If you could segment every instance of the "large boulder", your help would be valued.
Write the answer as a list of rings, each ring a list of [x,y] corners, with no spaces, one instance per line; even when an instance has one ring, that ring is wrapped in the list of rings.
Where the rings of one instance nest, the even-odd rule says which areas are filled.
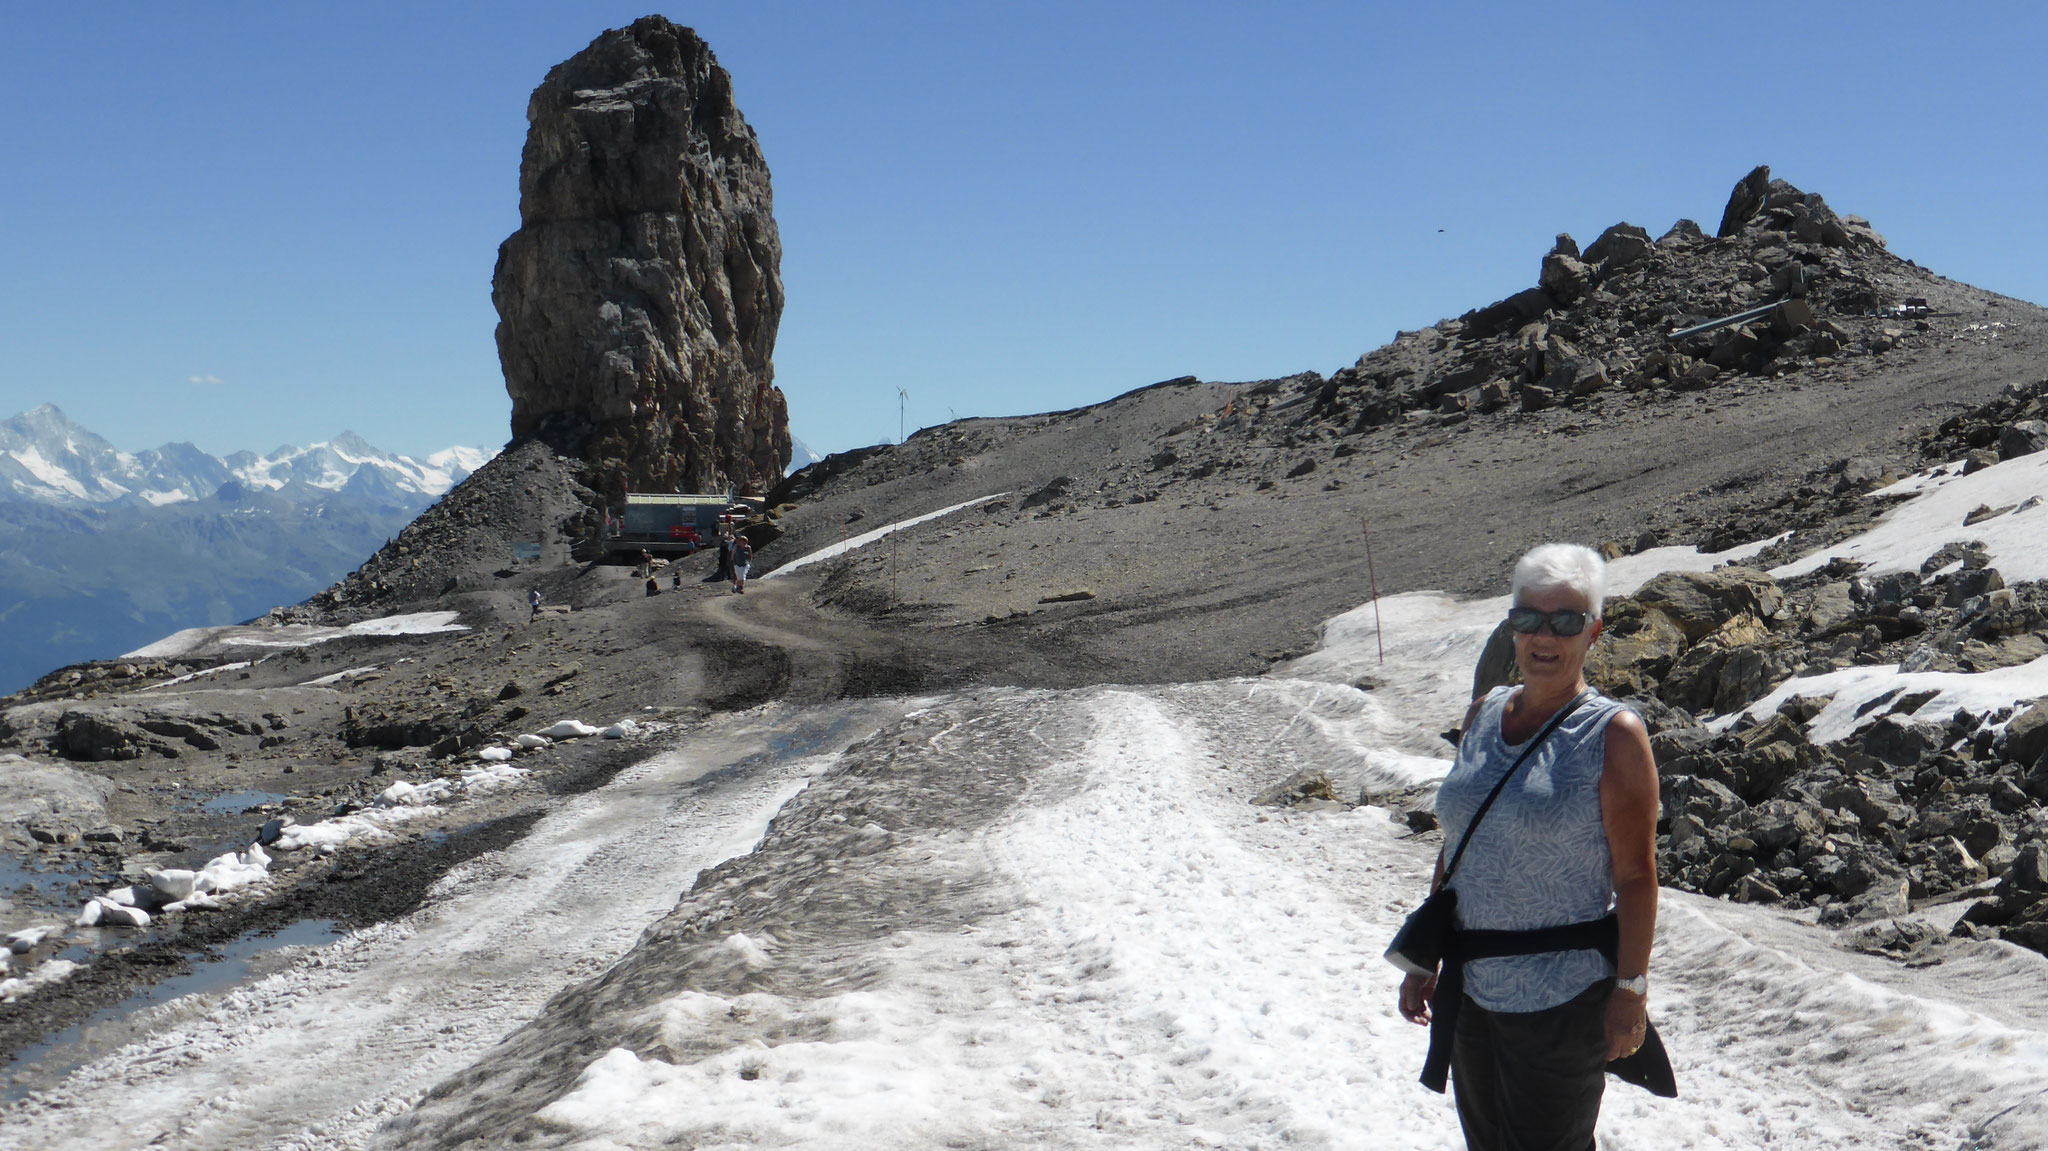
[[[1763,696],[1792,674],[1797,664],[1796,653],[1763,642],[1757,634],[1761,628],[1745,620],[1688,648],[1669,670],[1658,693],[1665,702],[1697,712],[1729,713],[1744,707]]]
[[[1650,257],[1655,251],[1656,245],[1645,229],[1623,222],[1610,227],[1585,249],[1582,259],[1588,264],[1601,264],[1610,272],[1630,267]]]
[[[1784,608],[1784,597],[1773,578],[1761,570],[1729,566],[1712,572],[1667,572],[1654,577],[1635,592],[1633,598],[1641,604],[1658,609],[1695,641],[1715,632],[1739,615],[1749,614],[1764,622],[1776,618]]]
[[[1946,740],[1946,729],[1941,725],[1915,721],[1898,714],[1886,714],[1880,716],[1862,732],[1861,745],[1865,754],[1897,767],[1915,767],[1943,746]]]
[[[137,759],[161,748],[161,744],[131,718],[123,714],[76,711],[66,713],[59,721],[56,743],[57,749],[67,758],[80,761],[99,762]]]
[[[108,827],[107,801],[115,790],[113,782],[105,777],[58,765],[41,763],[13,754],[0,755],[0,843],[19,850],[34,842],[68,843]]]
[[[1696,222],[1688,218],[1681,218],[1662,236],[1656,242],[1658,247],[1668,250],[1687,250],[1698,246],[1708,240],[1703,231]]]
[[[520,176],[521,226],[501,247],[493,284],[499,354],[512,404],[513,439],[539,438],[592,464],[599,495],[615,500],[625,491],[722,491],[729,485],[761,492],[780,477],[791,454],[785,399],[773,383],[772,353],[784,299],[769,174],[753,131],[735,106],[731,79],[696,33],[654,15],[605,33],[550,73],[531,98]]]
[[[1609,600],[1603,612],[1605,619],[1601,636],[1588,652],[1584,673],[1589,683],[1618,698],[1657,695],[1659,683],[1689,643],[1684,631],[1663,612],[1626,596]]]
[[[2011,720],[2005,731],[2002,751],[2004,759],[2025,767],[2035,764],[2048,749],[2048,700],[2034,705]]]
[[[1542,360],[1546,373],[1538,384],[1554,394],[1588,395],[1607,388],[1611,383],[1605,363],[1585,354],[1570,344],[1552,335],[1546,342]]]
[[[2048,422],[2037,420],[2021,420],[2003,427],[1998,432],[1997,449],[2000,460],[2008,460],[2039,452],[2048,446]]]
[[[1581,298],[1588,289],[1589,268],[1575,256],[1554,252],[1543,258],[1539,279],[1539,288],[1558,304],[1568,306]]]

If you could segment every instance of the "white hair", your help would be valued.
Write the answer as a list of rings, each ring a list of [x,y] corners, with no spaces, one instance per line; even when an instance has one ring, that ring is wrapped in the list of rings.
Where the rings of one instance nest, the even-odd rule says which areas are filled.
[[[1524,592],[1569,588],[1585,597],[1591,618],[1601,618],[1606,588],[1605,561],[1592,549],[1576,544],[1552,543],[1538,546],[1521,557],[1514,569],[1511,586],[1514,601],[1519,603]]]

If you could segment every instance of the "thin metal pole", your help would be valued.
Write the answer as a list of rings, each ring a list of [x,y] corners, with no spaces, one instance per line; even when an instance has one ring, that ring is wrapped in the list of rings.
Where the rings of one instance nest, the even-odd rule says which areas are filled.
[[[1670,333],[1666,338],[1672,342],[1763,317],[1771,312],[1781,301],[1776,301]]]
[[[1376,577],[1370,544],[1369,524],[1366,517],[1361,516],[1361,524],[1364,535],[1369,578],[1375,614],[1375,629],[1379,663],[1384,665],[1384,645]]]

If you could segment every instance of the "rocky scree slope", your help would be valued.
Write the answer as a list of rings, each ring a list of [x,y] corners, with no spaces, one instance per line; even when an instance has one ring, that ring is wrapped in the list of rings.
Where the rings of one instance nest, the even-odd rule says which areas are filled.
[[[654,15],[606,33],[550,72],[531,99],[520,173],[521,227],[502,245],[493,281],[499,352],[511,400],[514,441],[539,437],[594,465],[592,487],[614,502],[628,491],[760,491],[780,478],[791,454],[785,398],[773,384],[772,353],[783,302],[769,172],[752,129],[735,106],[731,78],[695,32]]]
[[[583,482],[590,472],[582,461],[562,456],[544,442],[535,440],[513,445],[462,482],[336,584],[298,605],[275,609],[268,618],[275,622],[348,623],[405,607],[448,606],[465,593],[490,590],[505,591],[518,582],[521,595],[528,580],[514,580],[514,544],[540,543],[543,569],[560,569],[577,543],[598,531],[597,495]],[[567,589],[550,586],[550,602]]]
[[[1611,226],[1584,249],[1563,233],[1542,261],[1538,286],[1397,339],[1325,380],[1315,402],[1317,414],[1346,415],[1360,428],[1394,423],[1420,408],[1452,417],[1514,404],[1529,411],[1594,395],[1607,389],[1699,391],[1741,376],[1778,376],[1829,368],[1863,356],[1883,354],[1929,329],[1906,318],[1953,303],[1939,278],[1888,252],[1883,238],[1858,216],[1838,216],[1818,194],[1804,192],[1758,167],[1735,186],[1715,237],[1683,219],[1654,241],[1645,229],[1625,222]],[[1672,342],[1668,335],[1773,302],[1783,305],[1753,320]]]
[[[1362,524],[1370,524],[1380,589],[1495,594],[1520,551],[1551,538],[1609,541],[1630,552],[1652,544],[1697,543],[1715,550],[1799,528],[1790,548],[1821,547],[1883,511],[1861,493],[1921,465],[1940,424],[2042,374],[2048,311],[1939,277],[1890,253],[1867,227],[1793,187],[1752,173],[1728,200],[1726,237],[1681,224],[1658,243],[1620,225],[1578,255],[1549,259],[1551,284],[1409,333],[1340,370],[1228,385],[1184,376],[1071,412],[966,420],[918,431],[904,443],[839,454],[794,474],[770,498],[800,505],[779,519],[785,538],[756,552],[760,571],[872,528],[999,492],[1009,495],[811,569],[821,606],[878,620],[972,629],[1018,668],[1142,682],[1251,673],[1312,644],[1317,625],[1370,597]],[[1673,343],[1672,330],[1765,304],[1756,322]],[[1585,268],[1579,291],[1555,269]]]
[[[1746,714],[1725,731],[1710,730],[1700,719],[1745,708],[1792,675],[1888,663],[1916,671],[1985,671],[2048,655],[2048,588],[2034,581],[2007,588],[1980,550],[1955,545],[1930,556],[1922,569],[1866,578],[1844,561],[1782,583],[1751,567],[1664,575],[1609,604],[1607,635],[1589,660],[1588,677],[1598,687],[1629,700],[1649,723],[1662,778],[1661,866],[1668,884],[1743,901],[1821,907],[1823,923],[1902,916],[1913,907],[1987,894],[1990,879],[2004,881],[1965,912],[1954,933],[1979,938],[1999,935],[2048,952],[2048,737],[2048,704],[1959,713],[1940,724],[1910,718],[1935,692],[1894,689],[1870,701],[1860,714],[1876,717],[1843,741],[1815,743],[1807,726],[1829,699],[1795,696],[1760,720]],[[1923,924],[1870,933],[1874,947],[1917,949],[1935,933]]]
[[[2000,936],[2048,952],[2048,734],[2048,703],[1958,712],[1939,724],[1911,718],[1936,693],[1899,687],[1872,698],[1857,715],[1875,717],[1838,743],[1816,744],[1805,726],[1828,704],[1827,698],[1793,697],[1760,723],[1745,713],[1726,733],[1711,732],[1699,719],[1746,709],[1789,678],[1860,666],[1895,665],[1909,672],[1988,672],[2048,657],[2048,586],[2037,580],[2007,584],[1980,542],[1944,544],[1913,570],[1864,575],[1858,563],[1837,558],[1809,574],[1778,582],[1757,567],[1668,574],[1609,604],[1607,634],[1589,661],[1589,678],[1604,689],[1632,700],[1650,723],[1665,790],[1664,869],[1671,883],[1744,901],[1823,906],[1823,919],[1900,915],[1916,902],[1982,895],[1993,878],[1998,890],[1970,906],[1955,929],[1958,936]],[[1928,433],[1923,450],[1932,458],[1964,458],[1967,471],[2048,448],[2048,382],[2017,389]],[[1908,950],[1926,943],[1925,926],[1876,934],[1879,946]],[[2014,509],[1980,508],[1972,517],[1990,518]]]

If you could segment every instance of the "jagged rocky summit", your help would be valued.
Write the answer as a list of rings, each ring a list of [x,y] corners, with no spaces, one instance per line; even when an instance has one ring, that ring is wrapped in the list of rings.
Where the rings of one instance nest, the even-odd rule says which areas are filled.
[[[521,172],[521,228],[502,245],[493,283],[499,353],[512,403],[513,440],[539,439],[592,465],[592,487],[609,499],[628,491],[764,490],[779,478],[792,453],[784,397],[773,384],[772,355],[783,299],[769,172],[756,138],[734,103],[731,78],[694,31],[653,15],[606,33],[550,72],[531,98]]]
[[[1393,423],[1417,408],[1454,414],[1507,407],[1536,410],[1610,389],[1697,391],[1734,376],[1776,376],[1805,366],[1889,350],[1887,339],[1861,337],[1829,318],[1900,307],[1914,281],[1932,278],[1887,251],[1884,239],[1859,217],[1837,215],[1818,194],[1801,191],[1760,165],[1736,184],[1714,237],[1690,220],[1680,220],[1659,238],[1629,222],[1616,223],[1583,249],[1563,233],[1541,263],[1537,285],[1419,332],[1407,332],[1330,377],[1318,398],[1317,411],[1350,417],[1361,429]],[[1783,305],[1765,316],[1676,341],[1669,334],[1773,302]]]

